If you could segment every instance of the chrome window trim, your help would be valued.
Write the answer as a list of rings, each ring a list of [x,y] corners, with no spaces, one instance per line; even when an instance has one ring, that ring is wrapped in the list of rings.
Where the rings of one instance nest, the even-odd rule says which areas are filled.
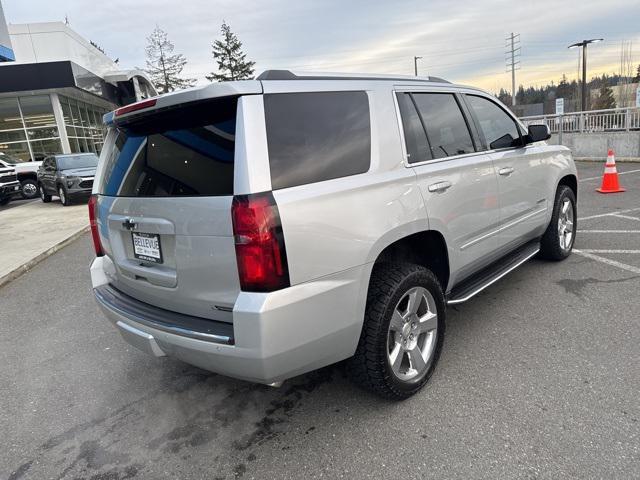
[[[520,129],[521,137],[522,138],[527,134],[528,130],[520,120],[510,111],[506,108],[503,107],[497,99],[483,92],[475,92],[471,93],[465,92],[459,92],[463,95],[475,96],[483,98],[497,106],[501,110],[510,118],[515,122],[517,128]],[[526,144],[519,147],[507,147],[500,149],[485,150],[488,152],[501,151],[526,147]],[[472,110],[472,108],[469,104],[468,108],[472,113],[472,115],[475,114]]]
[[[404,134],[404,126],[402,117],[399,106],[397,95],[399,93],[452,93],[450,94],[462,93],[460,89],[448,87],[439,87],[433,86],[429,88],[425,88],[406,86],[396,86],[392,91],[394,105],[398,122],[401,144],[403,161],[405,168],[411,168],[419,166],[472,157],[484,154],[489,153],[487,150],[449,156],[441,158],[425,160],[420,162],[410,163],[407,149],[406,140]],[[467,124],[466,126],[473,141],[473,136]],[[464,113],[461,108],[461,112],[464,118]]]

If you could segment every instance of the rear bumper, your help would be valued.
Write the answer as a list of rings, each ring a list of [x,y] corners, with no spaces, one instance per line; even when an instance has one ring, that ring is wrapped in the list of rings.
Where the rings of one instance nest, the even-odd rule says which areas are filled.
[[[67,188],[67,195],[70,197],[86,197],[90,196],[92,192],[92,188],[91,187],[87,188],[81,188],[75,187],[77,188]]]
[[[92,280],[97,301],[106,316],[129,343],[155,356],[171,356],[204,369],[240,379],[261,383],[277,382],[340,361],[353,355],[359,339],[363,320],[366,289],[362,281],[368,270],[367,266],[359,267],[311,282],[270,293],[240,292],[234,306],[232,324],[197,318],[199,322],[210,322],[209,331],[221,338],[198,339],[198,333],[204,329],[192,326],[187,331],[171,330],[167,325],[185,326],[186,316],[145,304],[129,297],[133,304],[127,309],[104,293],[109,288],[103,268],[105,262],[110,263],[109,257],[97,257],[91,267]]]

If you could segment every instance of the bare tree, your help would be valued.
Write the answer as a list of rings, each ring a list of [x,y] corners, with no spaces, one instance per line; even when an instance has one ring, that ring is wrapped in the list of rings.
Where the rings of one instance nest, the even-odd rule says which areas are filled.
[[[635,96],[635,89],[632,83],[634,83],[635,70],[635,66],[633,62],[633,47],[632,42],[623,41],[621,45],[620,57],[619,74],[620,78],[619,83],[618,107],[626,107],[631,106]]]
[[[173,43],[168,40],[167,33],[157,26],[148,38],[147,36],[148,45],[145,49],[147,57],[146,64],[147,66],[146,71],[159,92],[164,93],[193,86],[196,79],[182,78],[181,74],[187,62],[183,54],[173,54],[174,48]]]

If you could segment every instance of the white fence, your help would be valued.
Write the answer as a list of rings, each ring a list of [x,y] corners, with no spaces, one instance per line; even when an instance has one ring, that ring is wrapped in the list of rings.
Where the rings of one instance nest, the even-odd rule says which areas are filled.
[[[575,112],[558,115],[547,115],[523,117],[521,119],[525,125],[538,124],[545,124],[549,126],[551,133],[574,132],[582,133],[612,131],[621,131],[640,130],[640,108],[629,108],[598,110],[579,112]]]

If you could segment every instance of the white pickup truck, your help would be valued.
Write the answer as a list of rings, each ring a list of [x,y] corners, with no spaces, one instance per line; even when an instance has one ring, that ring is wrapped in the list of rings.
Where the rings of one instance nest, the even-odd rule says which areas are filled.
[[[14,169],[21,187],[20,191],[23,198],[28,199],[34,198],[38,195],[37,178],[37,171],[42,163],[41,161],[34,161],[24,160],[14,157],[0,151],[0,167],[4,166],[4,167]]]

